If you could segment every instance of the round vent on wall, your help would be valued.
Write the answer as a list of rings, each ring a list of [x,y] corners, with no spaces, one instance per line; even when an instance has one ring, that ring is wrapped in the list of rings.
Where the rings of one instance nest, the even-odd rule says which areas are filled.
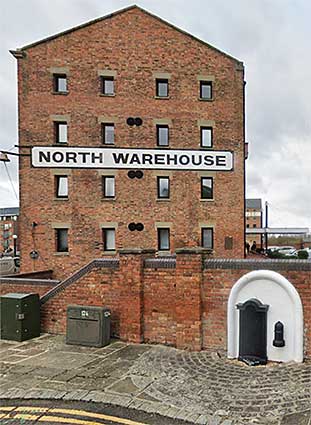
[[[132,179],[134,179],[136,176],[136,171],[132,170],[131,169],[128,173],[128,177]]]
[[[128,229],[131,231],[135,231],[136,229],[136,224],[133,222],[132,222],[128,225]]]
[[[127,117],[127,124],[130,126],[134,126],[135,124],[135,119],[133,117],[129,117],[128,119]]]

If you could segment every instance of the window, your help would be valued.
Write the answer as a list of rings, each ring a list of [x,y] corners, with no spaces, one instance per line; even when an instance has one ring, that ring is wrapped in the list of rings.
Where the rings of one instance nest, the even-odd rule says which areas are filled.
[[[257,224],[253,224],[253,228],[256,228],[257,226]]]
[[[212,99],[212,82],[208,81],[200,81],[200,98],[203,99]]]
[[[213,146],[213,128],[211,127],[201,127],[200,131],[201,135],[201,147],[207,147],[209,148]]]
[[[157,195],[159,199],[169,199],[170,195],[170,184],[169,177],[158,177],[157,180]]]
[[[113,123],[109,124],[105,124],[107,123],[103,124],[102,125],[102,130],[103,144],[112,145],[114,144],[114,136],[115,128]]]
[[[66,176],[56,176],[56,198],[68,198],[68,177]]]
[[[115,249],[115,229],[113,228],[107,228],[103,229],[103,243],[104,251],[114,251]]]
[[[168,79],[156,79],[156,96],[159,97],[168,97]]]
[[[67,122],[55,122],[55,142],[58,143],[68,143],[68,129]]]
[[[66,93],[67,91],[67,76],[64,74],[54,74],[53,78],[54,92],[61,93]]]
[[[102,77],[101,78],[101,88],[102,94],[109,96],[110,94],[110,96],[115,94],[114,89],[114,77],[106,76]]]
[[[213,178],[209,177],[202,177],[201,180],[201,199],[213,199]]]
[[[158,250],[162,251],[171,249],[170,248],[170,229],[168,228],[158,228]]]
[[[213,249],[213,228],[202,228],[201,231],[201,246],[204,248]]]
[[[56,229],[56,251],[59,252],[68,252],[68,229]]]
[[[115,177],[113,176],[103,176],[102,180],[103,186],[103,194],[104,198],[114,198],[115,196]]]
[[[248,228],[251,226],[248,224],[245,226]]]
[[[169,129],[168,125],[157,125],[157,145],[160,146],[168,146],[169,144]]]

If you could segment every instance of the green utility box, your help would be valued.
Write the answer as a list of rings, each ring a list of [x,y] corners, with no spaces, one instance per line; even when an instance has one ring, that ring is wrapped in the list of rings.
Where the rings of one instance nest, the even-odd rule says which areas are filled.
[[[0,297],[0,311],[1,339],[20,341],[26,340],[40,336],[40,304],[39,295],[37,294],[9,293]]]
[[[105,307],[71,305],[67,307],[67,322],[66,343],[69,344],[102,347],[108,345],[110,342],[110,323],[111,313],[109,308]]]

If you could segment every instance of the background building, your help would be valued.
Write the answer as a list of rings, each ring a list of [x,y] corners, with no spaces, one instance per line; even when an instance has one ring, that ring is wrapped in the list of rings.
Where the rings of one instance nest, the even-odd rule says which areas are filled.
[[[61,33],[12,52],[18,61],[19,125],[20,151],[27,154],[32,146],[101,148],[103,152],[108,148],[199,150],[208,156],[212,151],[233,152],[234,164],[232,171],[176,171],[164,166],[159,170],[143,169],[130,174],[127,169],[99,169],[33,168],[29,157],[20,157],[21,231],[22,271],[49,267],[54,269],[57,277],[62,277],[90,261],[103,255],[114,255],[122,248],[154,249],[163,254],[174,253],[177,247],[201,247],[210,249],[216,257],[244,257],[244,68],[241,62],[135,6]],[[40,254],[35,262],[28,254],[35,250]]]
[[[14,245],[15,243],[16,250],[19,251],[19,225],[18,227],[19,221],[19,207],[12,207],[10,208],[0,208],[0,252],[3,252],[10,248],[14,251]]]
[[[245,211],[246,219],[246,228],[263,228],[263,217],[262,200],[257,198],[254,199],[246,199],[246,213]],[[247,233],[247,240],[251,246],[255,240],[258,247],[262,247],[263,240],[262,239],[262,235],[258,234],[251,234]]]

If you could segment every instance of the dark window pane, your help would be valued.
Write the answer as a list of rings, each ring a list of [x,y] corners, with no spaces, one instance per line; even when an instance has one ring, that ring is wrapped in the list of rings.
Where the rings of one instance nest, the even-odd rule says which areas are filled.
[[[114,124],[104,124],[103,128],[103,132],[104,140],[103,139],[104,144],[114,144]]]
[[[169,250],[170,248],[170,229],[166,228],[159,228],[158,231],[158,249],[161,250]]]
[[[213,132],[211,127],[201,127],[201,146],[204,147],[212,147],[213,143],[212,136],[213,136]]]
[[[66,176],[56,176],[56,197],[61,198],[67,198],[68,196],[68,177]]]
[[[68,229],[56,229],[56,246],[57,252],[67,252],[68,250]]]
[[[108,251],[115,250],[115,229],[103,229],[103,236],[104,242],[103,240],[104,246],[104,251]]]
[[[213,179],[211,178],[201,178],[201,198],[204,199],[213,199]]]
[[[54,91],[59,92],[66,92],[67,90],[67,76],[65,75],[54,75]]]
[[[112,77],[103,77],[102,80],[102,90],[103,94],[109,95],[113,95],[114,93],[114,78]]]
[[[159,97],[168,97],[168,80],[161,79],[157,79],[156,82],[156,95]]]
[[[213,247],[213,229],[211,228],[202,228],[202,247],[212,249]]]
[[[115,179],[112,175],[111,177],[106,176],[104,177],[103,177],[104,195],[104,197],[108,198],[112,198],[115,197]]]
[[[55,123],[56,135],[56,143],[67,143],[68,141],[68,131],[67,123],[65,122],[57,122]]]
[[[205,99],[212,99],[212,82],[203,82],[203,80],[200,84],[200,98]]]
[[[158,198],[169,198],[170,194],[169,187],[169,178],[167,177],[158,177]]]
[[[164,126],[158,125],[157,128],[157,145],[160,146],[168,146],[169,144],[169,128],[168,126]]]

